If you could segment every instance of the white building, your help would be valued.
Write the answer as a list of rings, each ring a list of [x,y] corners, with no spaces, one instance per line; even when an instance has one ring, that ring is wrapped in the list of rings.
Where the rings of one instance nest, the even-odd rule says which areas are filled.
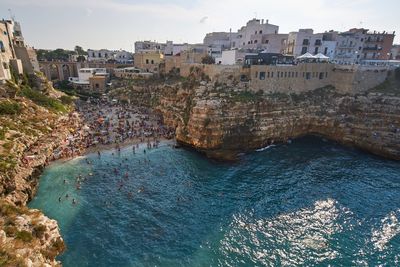
[[[248,53],[242,52],[236,49],[232,50],[226,50],[222,51],[221,57],[217,57],[215,60],[216,65],[217,64],[226,65],[232,65],[241,64],[244,62],[246,54],[247,55],[258,55],[255,53]]]
[[[248,21],[246,25],[241,28],[236,32],[213,32],[206,35],[203,42],[209,49],[209,54],[214,57],[219,58],[222,56],[222,50],[238,49],[250,51],[265,51],[273,53],[281,53],[285,50],[288,34],[278,34],[279,26],[271,24],[266,20],[253,19]]]
[[[114,55],[114,58],[117,63],[124,64],[129,64],[133,63],[133,57],[132,53],[128,52],[124,50],[118,50],[120,51],[116,51]]]
[[[337,43],[335,55],[335,62],[342,64],[349,64],[360,63],[364,44],[366,36],[368,30],[364,29],[354,29],[347,32],[340,33],[337,38]]]
[[[271,24],[270,25],[268,20],[265,21],[257,19],[253,19],[249,21],[248,20],[247,24],[240,29],[238,31],[235,39],[233,40],[232,45],[233,48],[246,48],[246,46],[253,49],[253,47],[263,43],[263,36],[267,34],[277,34],[279,31],[279,26]]]
[[[80,68],[78,72],[78,77],[69,77],[69,82],[70,82],[74,85],[78,86],[85,87],[90,85],[90,79],[97,76],[98,77],[104,77],[108,78],[109,76],[105,68]]]
[[[164,53],[167,43],[161,43],[153,41],[136,41],[134,45],[135,51],[135,53],[140,53],[140,52],[152,50],[157,51],[161,51]]]
[[[296,32],[290,32],[288,37],[288,41],[287,45],[286,54],[293,55],[295,58],[308,52],[309,53],[314,54],[323,53],[322,48],[323,33],[314,34],[313,29],[300,29]]]
[[[97,50],[89,49],[87,50],[88,56],[88,58],[87,58],[89,62],[106,62],[109,60],[113,60],[114,58],[115,52],[110,50],[104,49]]]

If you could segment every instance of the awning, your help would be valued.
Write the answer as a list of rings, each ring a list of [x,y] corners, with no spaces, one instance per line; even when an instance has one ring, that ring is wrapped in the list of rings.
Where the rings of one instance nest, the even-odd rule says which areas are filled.
[[[310,53],[308,52],[296,58],[299,59],[313,59],[317,58]]]

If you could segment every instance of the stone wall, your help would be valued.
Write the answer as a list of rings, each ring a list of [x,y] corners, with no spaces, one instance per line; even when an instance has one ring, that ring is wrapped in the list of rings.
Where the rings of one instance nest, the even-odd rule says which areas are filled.
[[[342,66],[336,65],[332,70],[331,80],[331,84],[336,88],[338,92],[345,93],[352,93],[352,94],[365,92],[374,87],[382,83],[386,80],[388,73],[386,68],[372,67],[374,68],[352,65],[354,66]]]
[[[387,69],[376,67],[368,67],[353,65],[349,66],[345,66],[326,63],[301,63],[297,65],[253,65],[249,67],[244,67],[237,65],[219,65],[189,64],[183,63],[180,69],[181,76],[188,77],[195,69],[200,70],[212,80],[221,83],[226,83],[230,80],[235,79],[239,82],[240,80],[248,82],[248,86],[253,92],[262,91],[268,93],[298,93],[310,91],[330,85],[334,86],[341,93],[352,93],[352,94],[364,92],[384,82],[387,77]]]
[[[304,64],[282,66],[262,65],[254,65],[250,67],[250,82],[249,86],[253,91],[257,91],[261,90],[266,92],[297,93],[317,89],[331,84],[330,76],[333,68],[333,64],[319,63],[308,63]]]

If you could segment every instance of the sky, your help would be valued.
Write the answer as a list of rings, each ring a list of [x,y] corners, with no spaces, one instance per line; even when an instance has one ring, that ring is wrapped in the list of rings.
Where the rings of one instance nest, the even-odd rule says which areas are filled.
[[[287,0],[281,1],[259,0],[172,0],[168,1],[156,0],[21,0],[0,0],[0,18],[8,19],[13,15],[21,24],[23,34],[27,43],[35,48],[50,49],[60,48],[73,49],[75,45],[79,45],[86,49],[123,49],[129,51],[133,51],[134,42],[140,40],[154,40],[162,42],[170,39],[176,43],[201,43],[206,33],[216,31],[236,31],[248,21],[253,18],[268,20],[273,24],[280,26],[279,33],[286,33],[303,28],[313,28],[315,33],[331,30],[345,31],[351,28],[360,27],[381,31],[395,31],[400,35],[400,0]],[[400,43],[400,36],[395,36],[395,43]]]

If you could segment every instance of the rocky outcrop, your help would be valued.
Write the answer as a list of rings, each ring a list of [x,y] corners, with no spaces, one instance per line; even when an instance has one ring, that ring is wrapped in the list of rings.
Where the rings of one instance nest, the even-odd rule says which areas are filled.
[[[57,266],[61,264],[54,259],[66,248],[59,232],[57,222],[48,218],[37,210],[30,210],[25,207],[28,201],[32,199],[36,191],[40,172],[49,161],[54,151],[79,124],[79,118],[73,114],[68,114],[69,107],[63,105],[61,100],[69,98],[54,90],[49,82],[41,76],[31,77],[33,86],[38,87],[34,90],[26,84],[9,84],[0,86],[1,95],[0,100],[0,246],[0,266]]]
[[[58,266],[61,264],[54,259],[57,255],[64,251],[65,247],[64,243],[60,235],[57,222],[46,217],[39,210],[30,210],[24,207],[18,207],[11,203],[4,201],[0,201],[0,266]]]
[[[159,90],[159,103],[158,108],[164,115],[165,122],[171,126],[176,127],[176,139],[180,143],[194,148],[205,153],[210,157],[220,159],[233,160],[239,152],[247,151],[266,146],[274,142],[284,142],[289,139],[311,134],[320,135],[347,145],[355,146],[375,154],[394,159],[400,160],[400,96],[393,94],[371,92],[360,95],[347,95],[339,94],[334,88],[329,86],[305,93],[297,94],[271,94],[255,93],[234,85],[207,84],[203,83],[184,90],[181,85],[176,88],[167,87]]]

